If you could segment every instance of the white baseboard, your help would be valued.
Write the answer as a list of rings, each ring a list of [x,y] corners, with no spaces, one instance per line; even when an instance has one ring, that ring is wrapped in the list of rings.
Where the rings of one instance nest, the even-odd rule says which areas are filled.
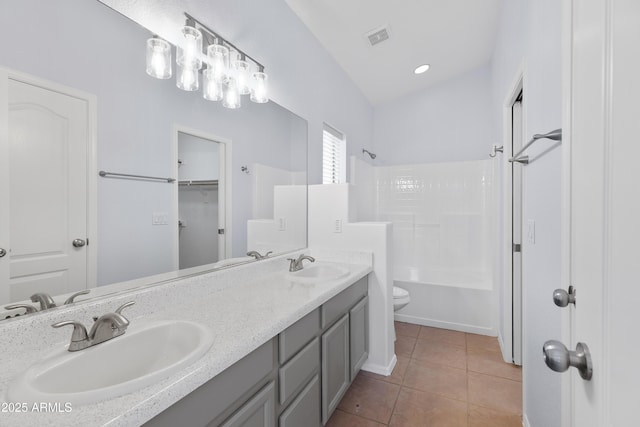
[[[505,347],[504,341],[500,332],[498,332],[498,340],[501,352],[503,359],[506,363],[513,363],[512,350]]]
[[[398,321],[433,327],[441,328],[489,336],[496,336],[497,334],[496,329],[489,327],[485,327],[460,323],[448,322],[414,316],[396,313],[393,318]]]
[[[361,369],[370,372],[380,375],[386,376],[390,376],[397,362],[397,358],[395,354],[394,354],[389,364],[390,365],[385,366],[376,364],[372,364],[367,361],[364,364]]]

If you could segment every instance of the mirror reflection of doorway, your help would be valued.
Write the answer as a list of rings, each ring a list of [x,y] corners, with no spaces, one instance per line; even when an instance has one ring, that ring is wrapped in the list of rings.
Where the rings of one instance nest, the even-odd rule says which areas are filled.
[[[225,144],[180,130],[177,134],[178,154],[178,258],[180,269],[188,268],[213,263],[225,258],[224,192]]]

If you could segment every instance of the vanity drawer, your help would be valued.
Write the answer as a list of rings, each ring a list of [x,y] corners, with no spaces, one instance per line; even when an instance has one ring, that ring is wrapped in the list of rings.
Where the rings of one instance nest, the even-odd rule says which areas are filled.
[[[315,375],[311,381],[289,406],[279,417],[279,427],[298,427],[302,426],[313,427],[317,427],[321,425],[320,412],[320,383],[318,375]]]
[[[280,403],[283,404],[298,392],[319,369],[320,353],[319,338],[316,338],[295,356],[285,365],[279,369]]]
[[[321,308],[322,316],[321,325],[323,329],[331,325],[367,294],[368,290],[368,286],[367,277],[364,277],[354,284],[340,293],[324,304]]]
[[[319,330],[319,307],[289,327],[279,335],[279,363],[283,364],[309,342],[310,340],[316,336]]]

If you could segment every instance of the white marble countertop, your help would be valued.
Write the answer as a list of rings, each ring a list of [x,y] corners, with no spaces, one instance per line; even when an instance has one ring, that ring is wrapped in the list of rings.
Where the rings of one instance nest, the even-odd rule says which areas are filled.
[[[307,284],[295,283],[290,279],[286,255],[232,268],[181,279],[171,282],[93,300],[25,318],[5,321],[0,326],[2,337],[0,341],[0,392],[3,400],[0,409],[0,426],[139,426],[179,400],[272,338],[305,315],[372,271],[372,255],[368,253],[352,253],[317,252],[306,250],[317,258],[317,264],[326,263],[338,264],[350,272],[347,276],[336,280]],[[136,320],[190,320],[209,326],[215,335],[214,342],[209,351],[195,363],[160,382],[133,393],[91,405],[71,405],[70,412],[62,405],[58,410],[40,412],[30,409],[24,413],[13,412],[5,400],[7,387],[16,376],[69,341],[71,333],[68,328],[54,329],[49,325],[62,320],[76,320],[90,325],[91,317],[113,311],[123,303],[130,300],[136,303],[125,312],[131,323],[130,328],[135,328]]]

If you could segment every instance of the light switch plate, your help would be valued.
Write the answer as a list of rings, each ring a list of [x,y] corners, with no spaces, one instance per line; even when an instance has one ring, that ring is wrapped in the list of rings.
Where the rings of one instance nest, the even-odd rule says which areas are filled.
[[[164,212],[154,212],[152,215],[152,225],[167,225],[168,223],[168,213]]]

